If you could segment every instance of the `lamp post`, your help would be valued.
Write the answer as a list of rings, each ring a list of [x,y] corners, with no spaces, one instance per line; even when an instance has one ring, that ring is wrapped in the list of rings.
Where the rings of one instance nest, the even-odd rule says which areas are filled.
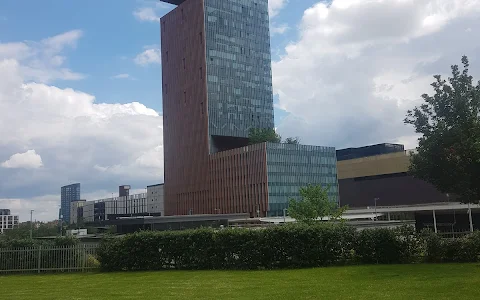
[[[34,210],[30,210],[30,240],[32,240],[33,236],[33,214]]]
[[[381,199],[379,198],[374,198],[375,208],[375,220],[376,222],[378,218],[377,213],[377,201]]]
[[[285,208],[283,210],[283,219],[284,225],[286,222],[286,211],[289,209]]]

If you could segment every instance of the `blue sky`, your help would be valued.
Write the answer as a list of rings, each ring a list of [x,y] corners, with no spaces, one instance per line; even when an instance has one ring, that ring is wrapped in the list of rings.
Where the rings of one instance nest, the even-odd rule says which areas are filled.
[[[161,93],[160,32],[158,19],[174,7],[154,0],[91,0],[71,1],[49,0],[0,0],[0,137],[0,207],[10,208],[24,219],[29,217],[29,209],[35,209],[37,219],[48,220],[56,217],[61,185],[77,182],[82,183],[82,198],[90,200],[108,197],[123,184],[130,184],[135,192],[142,192],[147,185],[163,182],[163,127]],[[403,143],[407,149],[416,147],[418,137],[410,126],[403,124],[406,111],[419,104],[421,94],[430,92],[433,74],[448,76],[450,65],[460,63],[461,55],[468,55],[471,63],[470,70],[475,79],[480,79],[480,43],[478,31],[480,27],[480,0],[439,1],[435,0],[270,0],[273,84],[277,130],[283,137],[298,136],[302,143],[343,148],[386,142]]]

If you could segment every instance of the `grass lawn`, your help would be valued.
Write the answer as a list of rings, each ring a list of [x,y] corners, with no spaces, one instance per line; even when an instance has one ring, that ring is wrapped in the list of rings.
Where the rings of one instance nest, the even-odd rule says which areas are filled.
[[[480,264],[448,264],[442,265],[360,266],[296,270],[268,271],[182,271],[156,272],[37,275],[0,276],[0,298],[12,300],[17,299],[70,299],[214,299],[273,299],[277,300],[296,299],[480,299]]]

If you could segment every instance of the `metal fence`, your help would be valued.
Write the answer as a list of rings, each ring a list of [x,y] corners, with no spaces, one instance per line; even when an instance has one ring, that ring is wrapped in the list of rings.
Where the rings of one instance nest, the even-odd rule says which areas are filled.
[[[23,273],[60,272],[66,272],[85,271],[98,268],[99,264],[96,258],[96,253],[98,245],[87,245],[82,245],[59,247],[49,247],[41,246],[33,248],[0,249],[0,274],[13,273]]]

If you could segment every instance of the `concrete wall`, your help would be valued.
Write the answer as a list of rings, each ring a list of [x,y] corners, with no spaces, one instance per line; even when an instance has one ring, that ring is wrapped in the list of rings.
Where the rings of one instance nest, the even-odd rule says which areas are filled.
[[[164,185],[163,184],[159,185],[147,186],[147,212],[150,213],[159,213],[163,216],[165,215],[164,204]]]

